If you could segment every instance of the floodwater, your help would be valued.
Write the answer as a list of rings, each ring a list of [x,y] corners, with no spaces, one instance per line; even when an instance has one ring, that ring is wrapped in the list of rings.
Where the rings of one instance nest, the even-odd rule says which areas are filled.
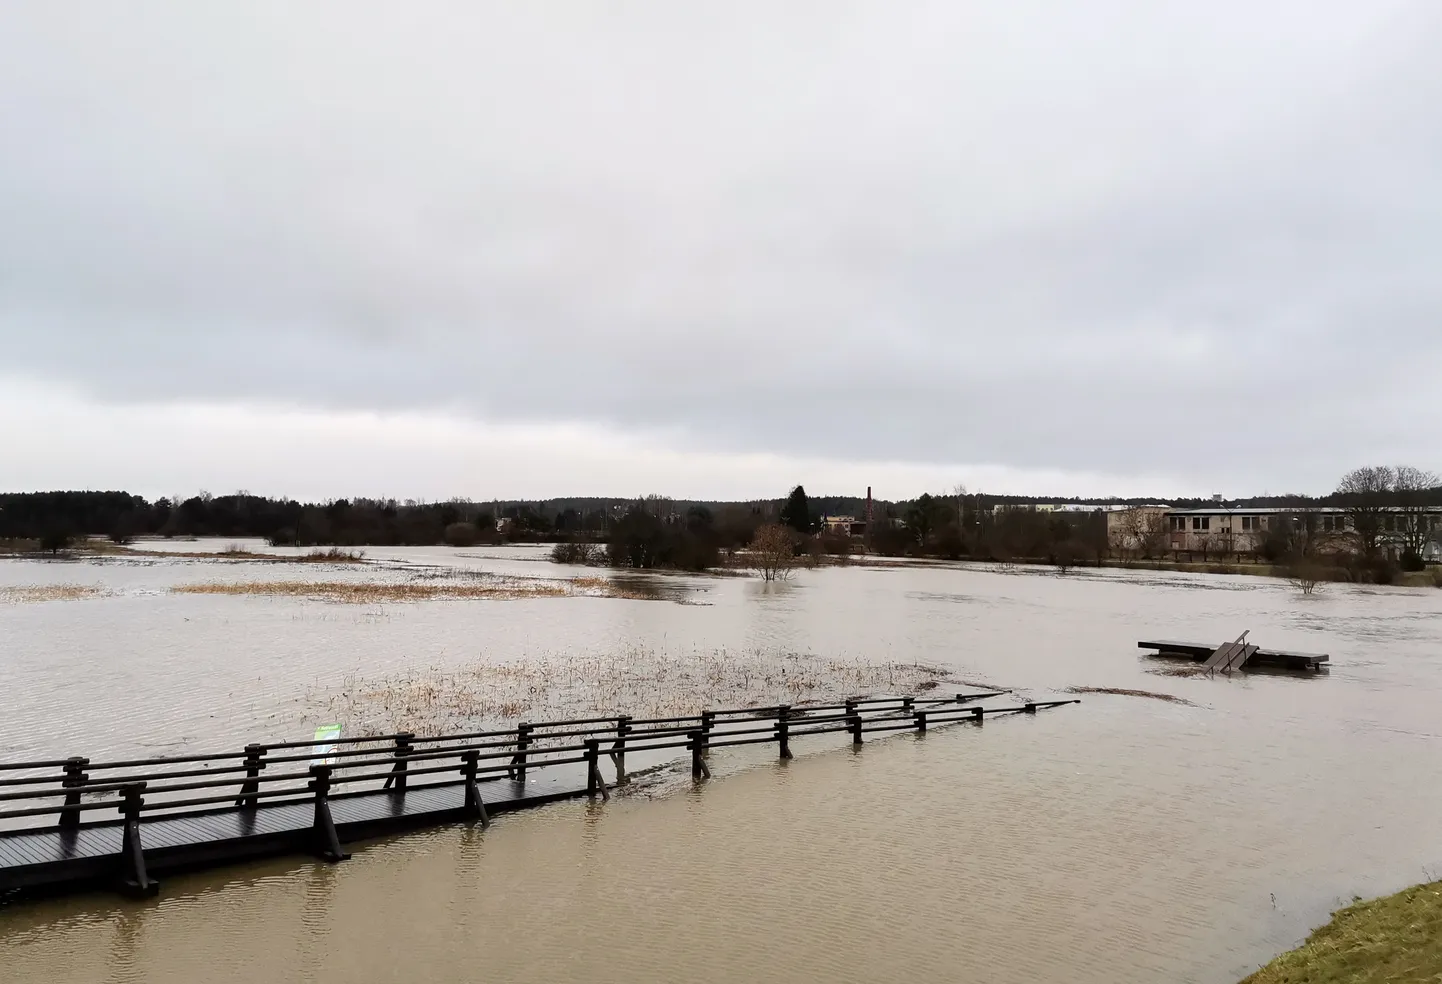
[[[321,577],[304,565],[118,560],[97,562],[0,561],[0,585],[90,584],[109,593],[72,600],[0,604],[0,731],[7,758],[212,748],[297,732],[296,703],[307,690],[349,674],[531,654],[583,655],[639,645],[676,652],[717,646],[929,663],[1042,700],[1069,687],[1119,687],[1169,693],[1192,703],[1085,693],[1082,705],[850,746],[798,744],[789,764],[717,750],[717,779],[599,804],[571,803],[500,817],[490,829],[446,828],[365,845],[337,867],[292,859],[166,880],[159,899],[137,904],[98,894],[0,909],[0,980],[13,982],[374,981],[741,981],[1230,982],[1294,944],[1339,904],[1442,874],[1442,590],[1333,588],[1311,599],[1270,580],[1197,575],[921,567],[815,569],[780,587],[740,578],[659,578],[665,595],[693,603],[576,597],[349,606],[286,598],[169,594],[179,582]],[[1213,679],[1163,675],[1135,647],[1139,638],[1231,639],[1247,628],[1261,645],[1331,653],[1332,672],[1314,679],[1265,674]],[[370,550],[387,568],[327,568],[323,578],[411,577],[417,564],[536,576],[566,574],[531,550]]]

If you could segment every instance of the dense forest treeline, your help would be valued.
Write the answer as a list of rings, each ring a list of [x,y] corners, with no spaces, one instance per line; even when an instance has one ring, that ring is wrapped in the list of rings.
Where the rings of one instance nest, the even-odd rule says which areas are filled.
[[[1100,562],[1110,554],[1105,513],[1084,511],[1052,512],[997,509],[1039,500],[955,491],[902,502],[873,501],[874,520],[863,539],[824,525],[824,517],[848,516],[864,521],[867,500],[852,496],[809,497],[799,485],[786,498],[740,502],[585,497],[527,501],[475,502],[457,499],[440,502],[360,498],[311,503],[248,494],[147,499],[121,491],[62,491],[0,494],[0,539],[32,541],[55,550],[82,536],[105,536],[121,544],[140,536],[264,538],[276,545],[318,546],[415,545],[515,542],[606,543],[608,560],[617,566],[701,569],[714,566],[722,554],[746,547],[762,525],[775,522],[794,531],[797,552],[847,554],[863,548],[884,555],[1001,560],[1045,560],[1055,563]],[[1275,496],[1228,501],[1233,508],[1301,508],[1349,502],[1349,492],[1341,490],[1325,497]],[[1213,499],[1107,499],[1055,498],[1041,501],[1088,506],[1164,504],[1179,507],[1214,506]],[[1442,505],[1442,486],[1411,491],[1430,504]]]

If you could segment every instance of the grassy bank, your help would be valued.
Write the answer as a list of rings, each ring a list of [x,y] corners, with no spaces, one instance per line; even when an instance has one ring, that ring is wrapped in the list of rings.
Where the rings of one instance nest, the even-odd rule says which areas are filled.
[[[1412,887],[1394,895],[1356,903],[1336,912],[1329,923],[1313,932],[1303,945],[1283,955],[1245,979],[1241,984],[1382,984],[1419,984],[1442,981],[1442,881]]]

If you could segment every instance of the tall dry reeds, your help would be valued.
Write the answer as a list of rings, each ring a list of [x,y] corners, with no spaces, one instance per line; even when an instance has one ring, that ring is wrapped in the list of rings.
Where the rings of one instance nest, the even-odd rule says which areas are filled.
[[[655,600],[661,596],[641,585],[604,577],[579,577],[568,579],[548,579],[475,575],[459,582],[453,573],[431,575],[416,575],[413,580],[403,582],[377,580],[358,582],[314,581],[275,581],[205,582],[172,586],[172,593],[190,594],[289,597],[340,603],[359,604],[477,599],[494,600],[565,597],[599,597],[638,600]]]
[[[638,717],[666,717],[700,713],[702,709],[830,702],[848,697],[876,694],[907,695],[932,689],[945,674],[936,668],[913,664],[824,657],[815,654],[717,648],[678,652],[632,645],[609,653],[551,654],[502,662],[474,661],[458,667],[437,666],[369,678],[353,675],[307,694],[305,719],[343,722],[349,734],[407,731],[432,735],[512,725],[516,720],[541,720],[628,714]]]
[[[106,591],[98,586],[71,584],[57,584],[55,585],[31,585],[0,587],[0,603],[33,603],[62,600],[75,600],[102,596]]]

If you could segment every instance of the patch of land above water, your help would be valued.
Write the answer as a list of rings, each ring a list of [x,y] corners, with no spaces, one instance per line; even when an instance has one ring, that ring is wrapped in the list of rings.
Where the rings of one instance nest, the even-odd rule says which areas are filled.
[[[1410,887],[1392,896],[1358,902],[1336,912],[1329,923],[1313,932],[1302,945],[1276,959],[1243,980],[1242,984],[1424,984],[1442,980],[1442,880]]]

